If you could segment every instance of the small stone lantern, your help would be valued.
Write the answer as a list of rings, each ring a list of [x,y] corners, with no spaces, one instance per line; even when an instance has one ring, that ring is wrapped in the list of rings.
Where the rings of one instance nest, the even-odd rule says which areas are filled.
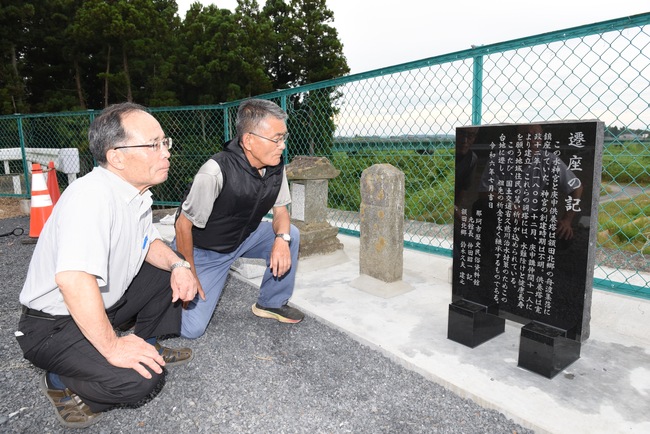
[[[342,243],[337,239],[338,229],[327,222],[328,180],[334,178],[339,175],[340,171],[334,167],[328,159],[324,157],[297,156],[286,167],[287,178],[291,183],[291,221],[300,231],[300,251],[299,256],[302,258],[313,255],[331,253],[343,248]]]

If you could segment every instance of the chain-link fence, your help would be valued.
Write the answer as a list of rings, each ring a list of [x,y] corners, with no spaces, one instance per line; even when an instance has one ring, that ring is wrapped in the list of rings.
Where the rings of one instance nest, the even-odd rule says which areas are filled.
[[[326,156],[342,173],[329,183],[329,220],[345,232],[358,234],[359,182],[362,171],[375,163],[390,163],[404,172],[406,181],[405,216],[405,244],[410,247],[451,255],[454,190],[454,133],[458,126],[564,120],[599,119],[606,124],[595,282],[601,287],[641,297],[650,297],[650,196],[646,187],[650,182],[650,13],[633,16],[472,49],[260,96],[275,101],[289,113],[287,162],[295,155]],[[87,126],[97,112],[0,117],[0,160],[5,162],[0,195],[28,197],[28,165],[37,149],[78,149],[79,175],[87,173],[93,165],[86,141]],[[169,181],[153,189],[157,205],[175,205],[200,165],[233,135],[238,101],[214,106],[151,109],[168,135],[175,140]],[[71,178],[60,171],[58,176],[63,189]],[[72,156],[59,152],[57,168]],[[15,177],[23,179],[21,190],[15,188]]]

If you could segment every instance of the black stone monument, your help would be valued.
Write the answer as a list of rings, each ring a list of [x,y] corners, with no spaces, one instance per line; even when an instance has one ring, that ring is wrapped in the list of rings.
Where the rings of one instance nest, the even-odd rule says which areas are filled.
[[[604,125],[596,120],[521,124],[506,124],[457,128],[452,298],[449,308],[448,338],[472,348],[502,333],[507,319],[522,323],[518,366],[551,378],[580,357],[580,342],[588,338],[591,302]]]

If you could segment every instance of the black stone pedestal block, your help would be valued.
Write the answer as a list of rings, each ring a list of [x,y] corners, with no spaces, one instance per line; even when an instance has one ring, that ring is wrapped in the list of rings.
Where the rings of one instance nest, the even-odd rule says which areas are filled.
[[[505,319],[501,318],[496,313],[491,313],[489,307],[463,299],[449,304],[448,331],[448,339],[473,348],[490,339],[504,332],[505,326]]]
[[[558,373],[575,361],[580,358],[580,342],[566,338],[566,331],[541,323],[534,321],[522,327],[521,332],[519,352],[518,366],[539,374],[548,378],[552,378]]]

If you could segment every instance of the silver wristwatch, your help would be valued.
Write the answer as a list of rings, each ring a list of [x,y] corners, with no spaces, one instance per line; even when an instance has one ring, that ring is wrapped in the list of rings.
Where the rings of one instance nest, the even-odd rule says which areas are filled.
[[[182,260],[180,261],[175,263],[171,265],[170,270],[171,271],[173,271],[175,268],[182,267],[186,268],[191,270],[191,266],[190,263],[184,260]]]
[[[285,241],[289,243],[291,242],[291,237],[289,234],[279,233],[277,235],[276,233],[276,238],[281,238]]]

